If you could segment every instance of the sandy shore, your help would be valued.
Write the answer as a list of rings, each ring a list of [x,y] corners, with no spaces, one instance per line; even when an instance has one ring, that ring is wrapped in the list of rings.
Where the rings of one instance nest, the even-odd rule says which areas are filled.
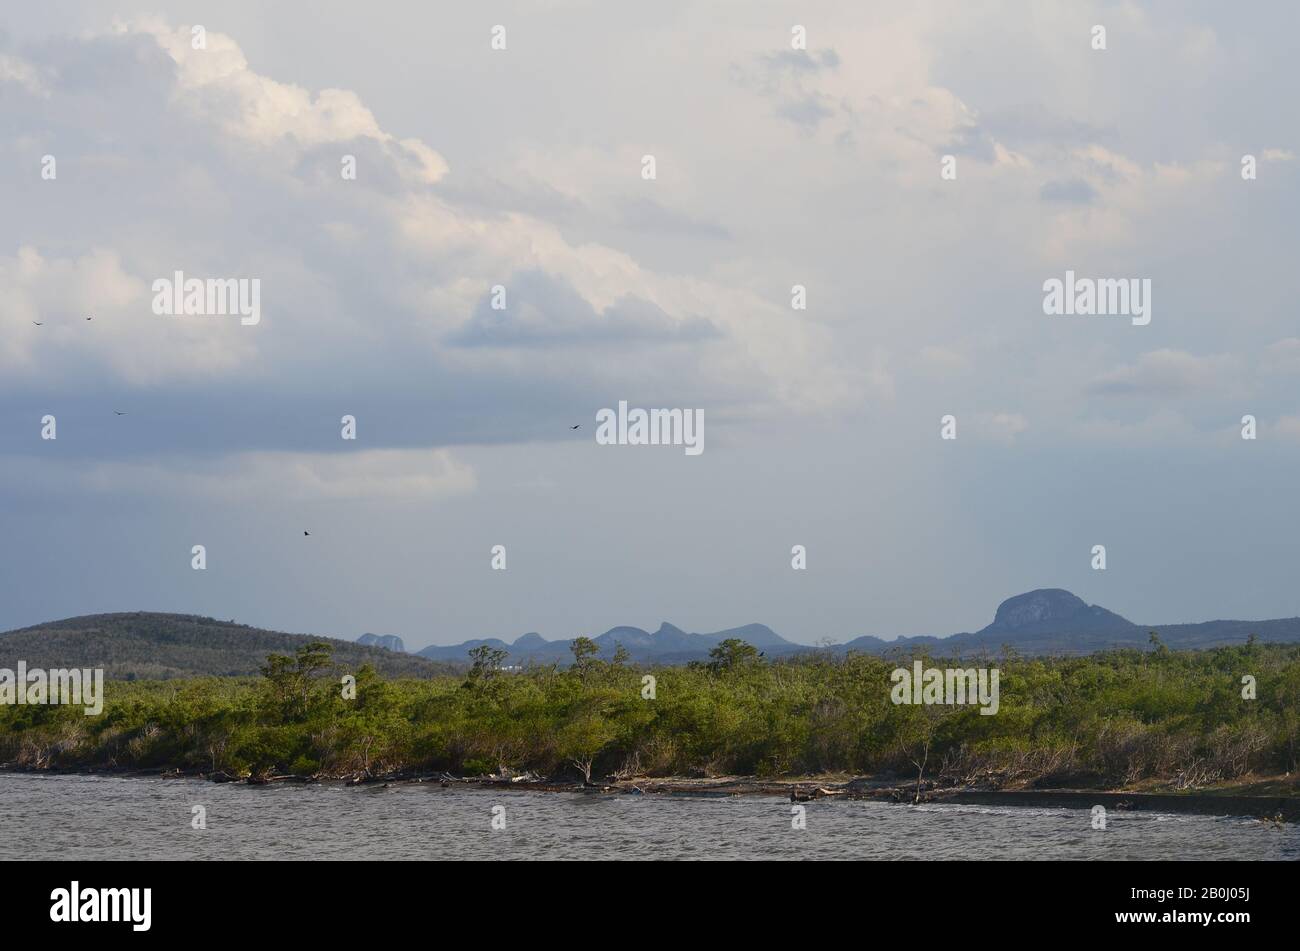
[[[287,783],[334,783],[363,786],[374,785],[435,784],[447,787],[576,793],[591,795],[649,795],[721,798],[746,795],[777,796],[798,802],[844,799],[911,804],[917,799],[916,785],[893,777],[822,776],[768,779],[742,776],[702,778],[672,777],[653,778],[643,777],[582,785],[571,780],[500,776],[456,777],[445,773],[331,777],[286,775],[254,779],[192,771],[170,770],[34,770],[11,764],[0,764],[0,771],[91,774],[203,779],[216,782],[256,785]],[[1089,809],[1100,804],[1110,811],[1144,811],[1258,818],[1275,821],[1300,822],[1300,780],[1279,775],[1205,789],[1178,791],[1157,788],[1095,790],[976,787],[946,787],[927,782],[919,794],[919,802],[1003,806]]]
[[[1048,789],[948,788],[929,785],[920,792],[920,802],[1049,808],[1089,809],[1100,804],[1110,811],[1145,811],[1246,817],[1300,823],[1300,797],[1288,782],[1275,779],[1206,790],[1170,791]],[[779,796],[797,802],[843,799],[912,804],[918,795],[914,784],[900,783],[897,778],[850,777],[809,777],[793,779],[761,779],[753,777],[724,777],[701,779],[678,777],[628,779],[582,786],[569,782],[528,778],[474,777],[459,778],[443,775],[373,780],[382,783],[429,782],[478,788],[506,788],[542,792],[578,792],[591,795],[653,795],[719,798],[747,795]]]

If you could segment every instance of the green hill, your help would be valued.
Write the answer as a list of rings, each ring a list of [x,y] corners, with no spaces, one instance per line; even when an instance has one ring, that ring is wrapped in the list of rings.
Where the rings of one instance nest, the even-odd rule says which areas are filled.
[[[255,676],[270,653],[292,654],[297,648],[313,640],[330,642],[335,663],[350,669],[369,663],[382,677],[426,678],[450,671],[450,666],[414,656],[328,637],[277,632],[201,616],[143,612],[82,616],[0,633],[0,668],[15,669],[20,659],[30,668],[103,668],[108,679],[164,679],[203,676]]]

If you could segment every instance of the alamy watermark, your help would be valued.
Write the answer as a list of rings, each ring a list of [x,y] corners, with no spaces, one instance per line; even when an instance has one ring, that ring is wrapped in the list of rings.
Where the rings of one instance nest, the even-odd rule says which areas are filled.
[[[906,668],[897,668],[891,674],[891,699],[894,704],[959,705],[979,703],[981,716],[997,714],[1000,705],[999,694],[1000,669],[984,668],[924,668],[922,661],[916,660],[911,671]]]
[[[151,286],[155,296],[152,302],[153,312],[158,315],[181,316],[240,316],[242,325],[251,326],[260,324],[260,278],[185,278],[183,271],[175,271],[173,277],[156,279]]]
[[[628,409],[627,401],[619,401],[617,411],[607,408],[599,410],[596,415],[597,428],[595,435],[596,442],[601,445],[682,445],[686,455],[694,456],[703,453],[703,409]]]
[[[74,879],[69,888],[55,888],[50,895],[51,903],[50,920],[57,923],[98,922],[130,922],[135,932],[149,931],[151,926],[151,888],[83,888]]]
[[[100,669],[56,669],[47,671],[39,668],[28,668],[24,661],[19,661],[17,669],[0,668],[0,705],[62,705],[85,706],[85,716],[99,715],[103,709],[103,685],[104,671]]]
[[[1076,278],[1074,270],[1066,270],[1065,279],[1051,278],[1044,282],[1043,313],[1052,316],[1130,316],[1133,326],[1145,326],[1151,322],[1152,283],[1150,278],[1137,279]]]

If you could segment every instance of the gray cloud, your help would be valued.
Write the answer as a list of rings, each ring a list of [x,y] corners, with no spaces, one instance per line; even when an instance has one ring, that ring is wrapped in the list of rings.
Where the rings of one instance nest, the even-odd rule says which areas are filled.
[[[1101,396],[1138,397],[1175,396],[1192,393],[1203,393],[1226,385],[1238,368],[1239,360],[1227,355],[1198,356],[1182,351],[1165,349],[1143,354],[1135,363],[1122,366],[1102,374],[1087,387],[1087,393]]]
[[[669,235],[715,240],[723,240],[731,238],[731,233],[722,225],[675,211],[654,200],[642,196],[621,203],[618,220],[622,227],[640,230],[650,230]]]
[[[755,618],[803,640],[874,631],[960,630],[987,619],[998,598],[1035,585],[1063,586],[1134,618],[1174,619],[1292,614],[1285,558],[1297,447],[1266,422],[1295,415],[1292,343],[1295,315],[1289,280],[1300,201],[1293,165],[1266,157],[1296,149],[1279,103],[1295,100],[1294,8],[1270,2],[1256,15],[1189,5],[1043,7],[1029,32],[1016,10],[924,1],[902,7],[841,3],[819,8],[813,54],[787,53],[787,10],[766,0],[724,19],[692,3],[593,17],[588,5],[504,3],[512,49],[492,54],[477,10],[401,1],[321,15],[308,3],[187,3],[209,26],[210,49],[192,57],[148,16],[152,0],[116,0],[120,30],[98,2],[73,0],[14,11],[0,61],[0,500],[9,544],[0,555],[0,627],[106,608],[199,610],[299,630],[395,630],[414,645],[492,631],[570,636],[624,623],[718,629]],[[594,411],[619,401],[705,409],[710,448],[698,459],[593,444]],[[149,283],[179,266],[193,274],[261,277],[265,316],[259,327],[151,314]],[[1036,289],[1062,272],[1154,278],[1153,324],[1044,318]],[[1099,536],[1129,564],[1166,565],[1161,572],[1109,572],[1102,591],[1084,556]],[[1080,24],[1110,22],[1125,46],[1089,58]],[[1219,438],[1245,412],[1262,420],[1258,444]],[[482,571],[489,545],[511,546],[509,578]],[[1265,158],[1258,181],[1241,183],[1234,167],[1245,150]],[[794,578],[783,555],[807,543],[814,569]],[[196,579],[186,553],[207,541],[215,567]],[[36,435],[42,414],[58,414],[60,440],[43,444]],[[958,181],[939,180],[938,155],[960,154]],[[338,439],[341,414],[359,417],[358,446]],[[940,444],[937,421],[956,414],[961,439]],[[505,314],[483,309],[495,283],[510,293]],[[321,526],[316,552],[300,548],[302,521]],[[43,154],[58,156],[58,182],[38,178]],[[338,178],[343,153],[358,158],[356,182]],[[1133,479],[1175,462],[1179,480]],[[658,180],[639,177],[644,153],[658,156]],[[808,287],[808,310],[789,307],[793,284]],[[1170,569],[1168,549],[1199,554]],[[708,35],[682,26],[708,14]]]
[[[1044,201],[1055,202],[1064,202],[1080,204],[1091,204],[1098,196],[1096,190],[1084,180],[1076,179],[1068,181],[1053,181],[1045,183],[1040,189],[1039,195]]]
[[[480,299],[468,324],[448,337],[448,342],[461,347],[554,347],[566,345],[603,346],[630,344],[696,343],[720,338],[718,329],[702,317],[676,322],[654,304],[633,295],[622,296],[599,313],[567,283],[536,270],[512,274],[506,288],[506,309],[494,310],[490,291]]]

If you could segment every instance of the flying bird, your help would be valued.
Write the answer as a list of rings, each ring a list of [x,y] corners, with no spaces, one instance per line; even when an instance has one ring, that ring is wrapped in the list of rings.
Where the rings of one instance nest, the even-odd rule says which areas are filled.
[[[580,428],[580,424],[569,427],[572,430],[576,430]]]
[[[32,321],[33,324],[37,326],[42,326],[43,322]]]
[[[311,534],[307,531],[304,531],[304,536],[308,536]]]
[[[88,316],[84,319],[87,321],[89,321],[93,320],[93,316]]]
[[[118,411],[114,411],[115,415],[119,416],[123,416],[128,415],[124,412]]]

